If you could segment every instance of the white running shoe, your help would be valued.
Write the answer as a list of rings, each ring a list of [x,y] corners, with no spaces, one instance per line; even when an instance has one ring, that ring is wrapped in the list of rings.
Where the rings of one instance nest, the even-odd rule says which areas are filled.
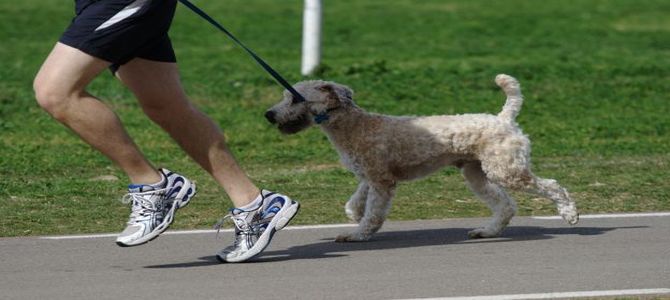
[[[248,260],[260,254],[269,244],[275,232],[284,228],[297,213],[299,209],[299,203],[284,195],[272,192],[262,189],[261,193],[263,200],[257,207],[246,210],[235,208],[216,225],[219,229],[225,219],[230,218],[233,220],[236,228],[234,244],[220,251],[215,255],[220,262],[240,262]]]
[[[196,193],[196,185],[183,176],[165,169],[159,169],[162,179],[161,183],[156,185],[129,185],[129,193],[123,197],[122,202],[127,203],[132,203],[130,217],[126,229],[117,237],[116,244],[122,247],[127,247],[140,245],[150,241],[166,230],[174,220],[175,211],[180,208],[185,207]]]

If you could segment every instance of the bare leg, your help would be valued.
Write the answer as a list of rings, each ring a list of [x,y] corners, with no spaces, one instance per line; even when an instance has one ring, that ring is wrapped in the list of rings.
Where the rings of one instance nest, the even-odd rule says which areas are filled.
[[[207,171],[222,185],[236,207],[240,207],[249,203],[259,195],[259,190],[240,167],[227,147],[222,133],[218,126],[204,114],[194,107],[185,94],[179,76],[177,65],[173,63],[158,62],[137,58],[120,67],[116,75],[137,97],[145,113],[156,123],[169,133],[172,138],[201,166]]]
[[[488,180],[484,172],[482,170],[481,165],[478,161],[477,163],[468,163],[462,169],[463,175],[471,191],[490,207],[493,213],[493,216],[490,223],[484,227],[472,230],[468,234],[470,238],[482,238],[495,237],[499,235],[507,225],[516,212],[516,205],[513,199],[507,195],[503,189],[498,185]]]
[[[353,221],[359,223],[364,214],[366,204],[366,200],[368,196],[369,186],[365,180],[361,180],[355,193],[351,196],[350,200],[346,203],[345,208],[345,212],[348,217]]]
[[[43,64],[34,81],[34,89],[38,103],[52,116],[75,132],[86,142],[115,162],[130,178],[133,183],[142,184],[155,183],[161,179],[160,175],[145,158],[123,128],[118,118],[110,108],[86,91],[86,86],[99,74],[108,67],[109,63],[91,56],[79,50],[58,42]]]

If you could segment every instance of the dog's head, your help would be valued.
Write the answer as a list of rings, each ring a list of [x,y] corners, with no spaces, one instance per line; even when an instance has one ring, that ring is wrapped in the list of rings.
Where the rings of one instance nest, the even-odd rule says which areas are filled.
[[[314,124],[327,121],[330,117],[330,113],[342,108],[354,106],[353,99],[353,91],[349,88],[343,85],[337,83],[317,80],[299,82],[292,87],[307,100],[302,102],[295,101],[293,96],[290,92],[285,91],[282,100],[271,108],[265,112],[265,116],[270,123],[277,124],[278,129],[283,133],[290,134],[296,133]]]

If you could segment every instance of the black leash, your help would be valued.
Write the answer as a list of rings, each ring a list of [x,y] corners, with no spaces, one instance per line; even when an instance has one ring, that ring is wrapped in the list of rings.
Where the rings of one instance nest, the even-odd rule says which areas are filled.
[[[296,103],[305,101],[304,97],[293,88],[282,76],[251,50],[215,20],[203,11],[188,0],[178,0],[184,5],[224,33],[246,51],[259,64],[280,84],[294,96],[293,102]]]

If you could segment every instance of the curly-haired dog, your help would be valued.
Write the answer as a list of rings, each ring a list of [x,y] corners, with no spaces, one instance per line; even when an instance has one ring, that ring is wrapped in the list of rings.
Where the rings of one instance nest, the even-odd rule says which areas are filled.
[[[336,241],[366,241],[381,227],[388,213],[397,182],[420,178],[448,165],[459,167],[469,187],[494,212],[491,222],[483,227],[468,232],[471,238],[497,237],[516,213],[516,203],[503,189],[526,191],[551,199],[556,205],[559,213],[570,224],[577,224],[578,218],[575,203],[569,196],[567,191],[554,180],[536,177],[530,170],[530,140],[522,132],[515,120],[520,110],[523,100],[519,84],[513,77],[501,74],[494,79],[507,96],[505,105],[499,115],[481,114],[447,115],[414,117],[381,115],[366,112],[354,104],[352,89],[336,83],[316,80],[300,82],[293,87],[308,101],[303,102],[293,101],[291,93],[285,92],[283,100],[267,111],[265,116],[271,123],[276,124],[281,132],[290,134],[298,132],[316,123],[327,135],[341,157],[341,162],[361,180],[357,189],[345,206],[347,217],[360,224],[354,232],[338,236]]]

